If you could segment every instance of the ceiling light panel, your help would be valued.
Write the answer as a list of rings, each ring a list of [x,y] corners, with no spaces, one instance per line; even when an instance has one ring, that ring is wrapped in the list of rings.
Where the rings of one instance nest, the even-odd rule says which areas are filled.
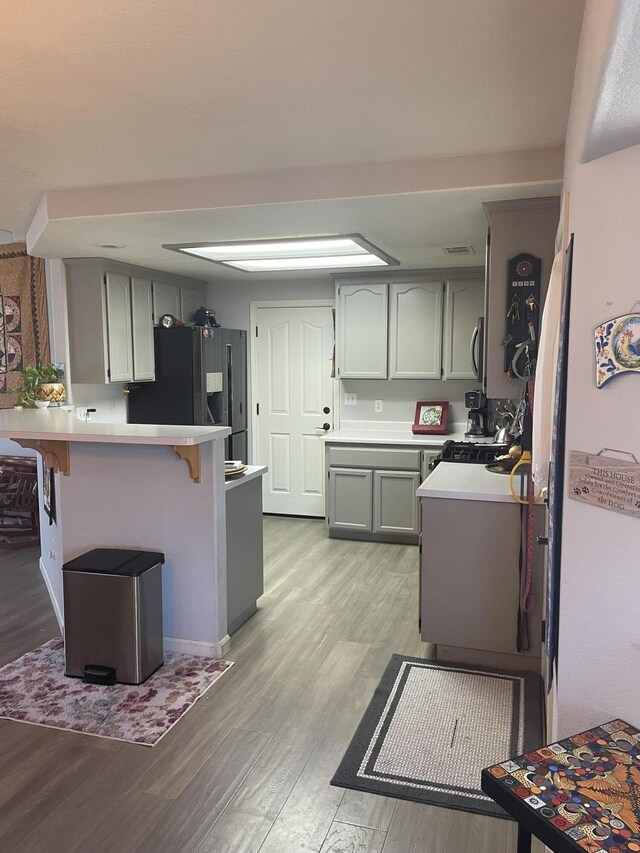
[[[389,256],[360,235],[334,235],[320,237],[265,240],[225,243],[187,244],[165,244],[164,248],[198,257],[248,272],[261,272],[291,270],[334,269],[359,267],[397,265],[398,261]]]
[[[357,267],[386,266],[387,262],[377,256],[366,254],[353,255],[306,257],[231,260],[223,262],[227,265],[249,272],[265,271],[279,271],[301,269],[330,269],[342,267]]]

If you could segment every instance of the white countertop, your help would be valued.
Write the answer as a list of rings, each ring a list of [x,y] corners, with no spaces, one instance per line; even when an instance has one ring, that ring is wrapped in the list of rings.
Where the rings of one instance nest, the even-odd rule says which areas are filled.
[[[232,489],[258,477],[260,477],[267,473],[268,469],[268,466],[249,465],[246,471],[241,474],[231,476],[225,479],[225,491],[229,491]]]
[[[229,427],[155,425],[141,424],[86,423],[77,419],[74,414],[59,408],[42,409],[4,410],[0,412],[0,437],[73,442],[120,443],[154,445],[196,445],[226,437],[231,431]]]
[[[444,435],[430,434],[412,434],[410,425],[402,429],[392,430],[352,429],[343,429],[325,433],[324,438],[325,443],[347,443],[401,445],[411,445],[419,447],[440,447],[448,440],[493,443],[493,437],[489,436],[482,438],[464,436],[465,426],[454,424],[450,433]]]
[[[489,472],[483,464],[465,463],[441,462],[418,489],[416,494],[420,497],[434,497],[459,500],[506,502],[514,502],[509,489],[509,475]],[[520,475],[516,474],[514,481],[515,492],[520,495]]]

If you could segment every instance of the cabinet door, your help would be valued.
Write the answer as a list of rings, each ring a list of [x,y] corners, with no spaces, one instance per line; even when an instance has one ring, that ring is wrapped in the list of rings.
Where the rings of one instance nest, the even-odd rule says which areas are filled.
[[[371,470],[329,468],[329,492],[328,519],[330,528],[371,532],[372,526],[372,474]]]
[[[131,311],[131,293],[129,276],[119,274],[107,273],[106,278],[105,292],[107,312],[109,369],[109,382],[124,382],[133,380],[132,326]]]
[[[442,286],[442,282],[415,282],[413,283],[391,283],[390,288],[390,378],[425,379],[441,379]]]
[[[444,355],[444,378],[449,379],[477,379],[472,365],[470,347],[472,335],[478,320],[484,313],[484,283],[481,279],[467,281],[446,281]]]
[[[373,532],[390,534],[419,536],[419,501],[415,494],[420,484],[420,474],[416,472],[396,471],[381,471],[375,470],[373,474]]]
[[[204,295],[201,289],[183,286],[180,286],[180,293],[181,306],[179,318],[183,323],[190,324],[194,324],[196,311],[204,305]]]
[[[181,318],[180,289],[178,285],[169,284],[158,282],[153,282],[153,323],[158,326],[161,317],[166,314],[170,314],[179,319]]]
[[[131,283],[133,358],[133,380],[138,381],[155,380],[154,338],[153,329],[153,300],[152,281],[132,276]]]
[[[341,379],[356,378],[387,379],[387,284],[361,284],[338,285],[337,311],[338,315],[338,374]]]

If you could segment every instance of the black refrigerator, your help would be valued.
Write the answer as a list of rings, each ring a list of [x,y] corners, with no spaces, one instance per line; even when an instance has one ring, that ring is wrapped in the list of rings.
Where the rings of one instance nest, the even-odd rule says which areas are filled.
[[[154,329],[156,381],[130,384],[128,398],[128,422],[141,424],[200,425],[231,426],[232,433],[225,441],[225,459],[247,461],[247,333],[243,330],[190,326],[178,326],[168,329],[158,327]]]

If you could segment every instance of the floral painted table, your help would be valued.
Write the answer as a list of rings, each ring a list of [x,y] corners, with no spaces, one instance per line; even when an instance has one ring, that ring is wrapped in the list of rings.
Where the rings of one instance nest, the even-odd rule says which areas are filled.
[[[638,729],[622,720],[617,719],[485,769],[481,773],[481,788],[519,822],[517,853],[530,853],[532,834],[557,853],[640,853],[640,734]]]

